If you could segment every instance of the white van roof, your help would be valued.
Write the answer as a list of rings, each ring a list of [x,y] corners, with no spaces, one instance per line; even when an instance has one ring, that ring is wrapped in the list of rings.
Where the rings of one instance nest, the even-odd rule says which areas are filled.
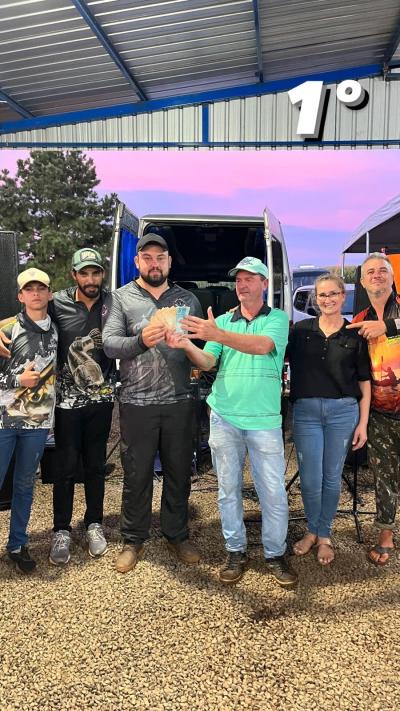
[[[221,215],[207,215],[189,214],[185,215],[161,214],[149,214],[141,217],[140,220],[146,223],[161,221],[166,222],[204,222],[239,223],[253,223],[264,227],[264,220],[263,215],[259,216],[243,216]],[[282,228],[278,219],[274,216],[272,212],[268,210],[268,221],[270,232],[277,241],[283,242]]]

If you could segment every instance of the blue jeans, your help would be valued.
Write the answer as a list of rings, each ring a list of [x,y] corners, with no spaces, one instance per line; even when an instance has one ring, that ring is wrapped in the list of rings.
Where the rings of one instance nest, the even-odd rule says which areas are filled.
[[[48,433],[48,429],[9,429],[0,429],[0,488],[5,478],[14,450],[16,454],[13,481],[13,492],[11,506],[10,530],[7,550],[14,550],[28,542],[27,531],[32,505],[35,476],[44,448]]]
[[[265,430],[243,430],[231,425],[213,411],[210,415],[210,437],[209,441],[212,457],[213,465],[217,473],[219,489],[218,502],[226,548],[228,552],[244,552],[247,546],[246,531],[243,518],[242,482],[245,457],[248,451],[253,479],[259,500],[262,514],[262,540],[265,558],[283,555],[286,549],[286,541],[288,521],[288,506],[284,480],[284,452],[281,429]]]
[[[359,407],[356,399],[349,397],[339,399],[319,398],[303,398],[295,401],[293,411],[293,437],[296,448],[300,477],[302,498],[309,532],[321,537],[329,537],[339,501],[341,489],[341,478],[345,459],[352,435],[359,419]]]

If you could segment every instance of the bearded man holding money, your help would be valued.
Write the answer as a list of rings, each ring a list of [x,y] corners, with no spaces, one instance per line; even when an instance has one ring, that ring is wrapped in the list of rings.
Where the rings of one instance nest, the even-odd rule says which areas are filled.
[[[189,541],[188,520],[188,501],[190,492],[193,430],[193,397],[190,384],[191,363],[183,350],[170,348],[166,342],[169,333],[178,329],[180,317],[187,315],[203,316],[199,301],[192,293],[168,281],[171,263],[167,242],[159,234],[149,233],[139,238],[135,262],[140,277],[113,292],[104,306],[103,319],[103,348],[108,357],[120,359],[121,386],[119,394],[121,441],[121,457],[124,473],[121,519],[123,547],[116,560],[116,571],[125,573],[133,569],[144,552],[144,543],[150,537],[154,462],[155,454],[159,451],[163,474],[163,489],[160,514],[161,528],[169,549],[179,560],[187,564],[199,563],[199,553]]]

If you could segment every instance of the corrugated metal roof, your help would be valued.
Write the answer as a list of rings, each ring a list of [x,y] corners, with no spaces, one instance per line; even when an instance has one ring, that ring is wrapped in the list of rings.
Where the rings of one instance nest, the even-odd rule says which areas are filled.
[[[379,77],[360,79],[360,83],[369,94],[368,106],[359,111],[354,111],[335,99],[336,84],[328,84],[327,89],[330,93],[323,133],[323,141],[304,140],[296,133],[299,114],[297,107],[291,104],[287,91],[215,102],[206,107],[207,128],[205,132],[203,120],[203,107],[195,104],[135,115],[128,115],[100,120],[72,123],[34,130],[0,134],[0,146],[24,147],[39,145],[46,146],[114,148],[120,147],[135,148],[155,147],[172,148],[269,147],[311,149],[324,147],[329,148],[343,146],[354,148],[400,146],[400,81],[388,82]]]
[[[196,3],[189,0],[87,0],[3,0],[0,4],[0,90],[35,117],[92,108],[139,102],[141,94],[149,100],[257,83],[261,64],[264,81],[368,64],[382,64],[399,31],[400,9],[398,0],[284,0],[200,0]],[[20,118],[19,112],[6,103],[0,103],[0,123]],[[260,27],[259,58],[257,52],[256,11],[258,6]],[[85,16],[86,9],[93,18],[93,24]]]

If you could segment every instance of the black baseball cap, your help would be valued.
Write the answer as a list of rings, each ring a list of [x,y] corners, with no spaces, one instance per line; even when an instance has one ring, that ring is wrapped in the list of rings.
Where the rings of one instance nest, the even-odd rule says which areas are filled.
[[[160,246],[166,251],[168,251],[168,245],[164,238],[158,234],[149,232],[141,237],[138,241],[137,246],[137,252],[141,251],[144,247],[150,244],[155,244]]]

